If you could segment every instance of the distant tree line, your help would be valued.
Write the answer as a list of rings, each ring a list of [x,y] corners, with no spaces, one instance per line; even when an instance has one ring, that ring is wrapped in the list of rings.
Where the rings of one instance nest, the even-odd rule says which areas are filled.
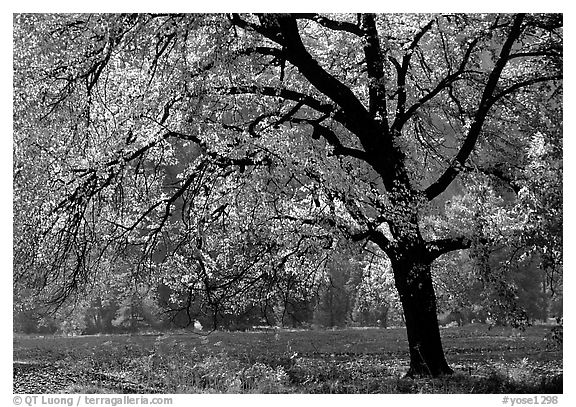
[[[98,290],[97,294],[61,308],[54,313],[33,300],[33,296],[15,301],[14,332],[28,334],[71,334],[130,333],[154,330],[159,331],[183,328],[237,330],[247,330],[270,326],[305,329],[320,328],[377,327],[404,326],[400,302],[394,294],[392,276],[385,263],[375,266],[360,258],[346,259],[341,255],[332,260],[323,279],[308,298],[287,297],[270,303],[255,303],[236,313],[222,312],[207,307],[200,301],[194,301],[184,309],[178,308],[180,294],[161,283],[154,287],[126,287],[121,273]],[[476,277],[472,260],[465,251],[449,257],[443,262],[436,264],[436,280],[439,308],[439,320],[442,325],[459,326],[471,323],[486,323],[496,325],[510,324],[509,308],[503,307],[500,293],[490,289]],[[531,323],[551,321],[562,316],[562,291],[558,281],[550,280],[537,266],[538,262],[533,258],[516,277],[515,305]],[[459,274],[459,285],[454,285],[454,274]]]

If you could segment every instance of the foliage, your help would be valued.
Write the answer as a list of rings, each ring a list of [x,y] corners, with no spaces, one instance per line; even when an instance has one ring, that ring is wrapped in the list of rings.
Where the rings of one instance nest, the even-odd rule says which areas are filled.
[[[390,325],[401,325],[401,319],[402,311],[400,302],[394,288],[394,280],[390,264],[387,258],[378,256],[373,253],[368,258],[362,262],[362,278],[359,283],[357,288],[353,314],[356,316],[353,318],[354,322],[361,326],[375,326],[386,327]]]
[[[436,266],[444,307],[456,309],[470,309],[477,305],[499,322],[524,323],[534,319],[545,320],[549,317],[563,315],[558,306],[562,297],[561,283],[562,253],[562,160],[558,148],[544,141],[540,133],[532,138],[522,159],[527,161],[526,166],[503,184],[490,185],[487,178],[482,185],[475,179],[465,195],[455,195],[446,205],[444,213],[428,218],[436,230],[447,227],[465,230],[476,230],[477,242],[469,254],[456,254],[438,260]],[[547,155],[546,164],[541,160]]]
[[[389,259],[412,350],[411,371],[420,372],[433,363],[434,374],[447,373],[436,318],[437,305],[430,265],[447,252],[469,249],[491,310],[503,309],[496,319],[521,325],[527,318],[515,299],[522,283],[514,275],[533,259],[546,274],[546,291],[561,292],[561,128],[562,80],[562,16],[553,14],[359,15],[277,14],[64,14],[14,15],[14,276],[16,297],[33,294],[60,307],[69,306],[76,296],[99,286],[108,278],[124,281],[117,323],[135,322],[125,315],[145,314],[138,289],[146,293],[164,287],[171,293],[166,307],[191,322],[200,316],[211,320],[214,328],[229,315],[245,315],[251,320],[256,309],[267,322],[279,322],[313,296],[325,310],[337,304],[339,321],[330,316],[328,325],[340,324],[364,308],[364,299],[385,313],[393,306],[392,294],[349,294],[360,278],[335,264],[343,238]],[[510,181],[515,197],[503,191],[500,180]],[[378,281],[383,290],[392,283]],[[334,288],[321,290],[332,280]]]

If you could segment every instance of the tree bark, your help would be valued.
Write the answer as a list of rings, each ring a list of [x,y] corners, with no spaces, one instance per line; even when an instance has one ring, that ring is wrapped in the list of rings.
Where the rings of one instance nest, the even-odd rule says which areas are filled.
[[[431,262],[425,248],[407,250],[392,259],[392,266],[396,285],[403,308],[410,353],[410,366],[407,376],[418,376],[423,375],[436,377],[442,375],[454,373],[446,361],[442,345],[437,316],[436,298],[432,282],[431,269]]]

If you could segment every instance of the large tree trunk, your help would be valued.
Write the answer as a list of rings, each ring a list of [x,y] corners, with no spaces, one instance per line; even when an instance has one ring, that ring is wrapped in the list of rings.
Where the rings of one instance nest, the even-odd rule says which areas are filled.
[[[410,367],[407,376],[426,375],[437,376],[454,373],[446,361],[442,345],[437,317],[436,299],[432,282],[431,271],[431,261],[427,258],[425,249],[417,250],[412,249],[392,259],[392,266],[397,287],[403,308],[410,353]]]

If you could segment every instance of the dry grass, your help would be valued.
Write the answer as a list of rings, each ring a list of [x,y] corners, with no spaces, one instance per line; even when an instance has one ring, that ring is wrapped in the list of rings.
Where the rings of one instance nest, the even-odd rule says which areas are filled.
[[[562,351],[545,347],[546,327],[532,327],[522,333],[506,328],[487,329],[485,325],[472,325],[467,327],[442,329],[447,358],[457,372],[452,376],[435,379],[409,379],[403,377],[408,367],[405,329],[351,329],[335,331],[221,332],[214,332],[207,336],[190,333],[130,336],[126,335],[71,337],[14,337],[14,361],[39,363],[63,370],[76,378],[50,391],[77,393],[112,392],[139,393],[197,393],[202,392],[257,393],[562,393]],[[15,392],[25,390],[25,385],[15,369]],[[36,380],[29,373],[26,380]]]

